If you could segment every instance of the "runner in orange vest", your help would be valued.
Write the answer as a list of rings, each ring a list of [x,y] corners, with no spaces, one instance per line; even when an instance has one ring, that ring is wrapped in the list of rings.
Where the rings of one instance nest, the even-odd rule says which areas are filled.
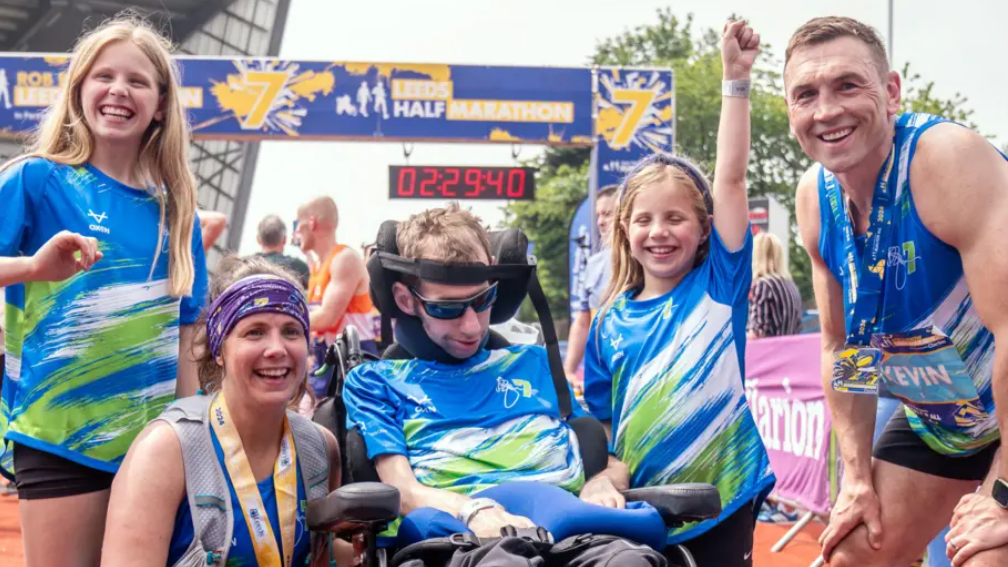
[[[331,197],[323,196],[314,199],[298,208],[296,233],[301,249],[308,255],[313,254],[318,260],[312,264],[307,296],[310,312],[310,326],[315,367],[321,366],[326,349],[347,325],[353,325],[359,332],[362,348],[377,354],[374,329],[371,320],[372,303],[369,294],[369,280],[363,259],[354,249],[337,242],[336,233],[339,215],[335,201]],[[328,377],[311,382],[317,396],[324,394]]]

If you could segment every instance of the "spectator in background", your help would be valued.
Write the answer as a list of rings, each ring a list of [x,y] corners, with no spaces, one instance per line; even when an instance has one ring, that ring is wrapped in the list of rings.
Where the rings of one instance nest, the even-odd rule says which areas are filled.
[[[789,274],[784,261],[783,247],[777,235],[761,232],[754,237],[753,268],[753,281],[750,291],[748,334],[750,338],[770,337],[799,334],[802,319],[801,306],[802,301],[800,291]]]
[[[347,324],[351,324],[358,328],[362,349],[378,354],[371,318],[373,306],[369,293],[369,279],[362,256],[355,250],[337,242],[338,210],[335,202],[331,197],[323,196],[314,199],[298,208],[296,232],[300,247],[307,254],[313,254],[320,260],[312,266],[307,295],[310,308],[310,326],[314,359],[313,371],[323,363],[325,351]],[[328,376],[317,380],[312,376],[310,381],[317,396],[323,396],[328,386]]]
[[[619,187],[612,185],[604,187],[598,191],[595,202],[596,220],[600,235],[600,249],[588,259],[584,286],[573,300],[571,306],[573,318],[568,338],[568,344],[564,369],[568,379],[577,391],[582,390],[583,380],[575,377],[583,359],[588,335],[594,312],[598,309],[611,277],[611,264],[610,231],[616,202],[615,193]]]
[[[199,219],[202,235],[202,243],[205,252],[210,250],[220,237],[227,226],[227,216],[221,213],[207,210],[199,209],[197,215]]]
[[[257,241],[261,249],[259,255],[273,263],[289,270],[296,274],[303,287],[307,290],[310,274],[309,266],[301,259],[283,254],[287,236],[285,222],[278,215],[268,215],[259,222],[257,233]]]

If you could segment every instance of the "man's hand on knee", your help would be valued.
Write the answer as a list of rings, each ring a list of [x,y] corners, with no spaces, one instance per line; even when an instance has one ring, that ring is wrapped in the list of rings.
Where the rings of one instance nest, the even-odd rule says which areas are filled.
[[[988,494],[974,493],[963,497],[956,508],[951,523],[951,529],[946,536],[947,547],[946,552],[955,567],[966,565],[973,566],[975,562],[970,559],[987,550],[994,550],[1002,554],[1002,558],[998,565],[1008,565],[1008,510],[1002,509]]]
[[[1002,547],[1002,548],[978,552],[960,564],[953,563],[953,565],[958,565],[962,567],[1003,567],[1008,564],[1008,547]]]
[[[845,482],[831,514],[829,524],[820,537],[819,542],[822,547],[822,555],[827,561],[836,546],[848,536],[857,536],[851,532],[863,524],[866,528],[867,543],[875,550],[881,549],[882,541],[882,531],[879,499],[870,483]]]

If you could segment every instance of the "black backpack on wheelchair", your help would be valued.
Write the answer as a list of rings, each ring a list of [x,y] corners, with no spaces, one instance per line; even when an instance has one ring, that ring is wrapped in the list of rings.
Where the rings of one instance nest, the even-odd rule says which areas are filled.
[[[562,365],[556,333],[544,293],[537,278],[535,258],[528,255],[528,240],[517,228],[491,233],[491,243],[496,265],[450,265],[424,260],[409,260],[399,256],[396,241],[397,222],[385,221],[379,231],[376,250],[367,263],[372,299],[382,314],[382,342],[389,346],[381,358],[390,359],[419,358],[454,361],[430,341],[417,318],[401,313],[392,296],[392,284],[405,274],[436,282],[462,285],[498,281],[498,298],[491,310],[491,325],[512,319],[527,295],[531,299],[539,317],[562,419],[569,424],[577,436],[587,480],[607,467],[608,441],[601,423],[593,417],[572,417],[572,402]],[[381,483],[367,452],[364,440],[356,431],[347,431],[342,391],[346,375],[353,367],[375,357],[361,352],[356,330],[349,326],[329,349],[321,372],[332,372],[327,396],[316,408],[314,420],[332,431],[340,444],[343,486],[324,499],[309,503],[307,521],[311,530],[328,532],[354,543],[356,558],[368,567],[387,565],[385,551],[377,549],[377,535],[399,516],[399,494],[396,488]],[[622,492],[627,501],[645,501],[656,508],[668,527],[715,517],[722,511],[717,488],[702,483],[633,489]],[[394,566],[419,557],[429,565],[444,565],[455,550],[472,550],[486,543],[471,534],[457,534],[451,538],[421,542],[397,551],[388,563]],[[547,549],[553,544],[545,530],[516,530],[502,529],[502,537],[522,537]],[[503,337],[491,330],[485,348],[492,349],[510,346]],[[676,545],[683,567],[696,565],[686,548]],[[391,321],[395,320],[397,326],[394,343]]]

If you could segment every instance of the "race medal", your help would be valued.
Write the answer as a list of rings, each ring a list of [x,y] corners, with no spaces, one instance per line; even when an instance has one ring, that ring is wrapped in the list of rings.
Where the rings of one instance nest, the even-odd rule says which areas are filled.
[[[876,348],[869,348],[848,346],[836,352],[831,387],[835,392],[876,395],[878,391],[879,365],[882,355],[881,351]]]
[[[224,454],[224,465],[238,499],[252,541],[253,549],[258,567],[292,567],[297,521],[297,486],[296,453],[292,430],[288,418],[284,416],[280,450],[274,465],[273,477],[280,531],[279,540],[274,533],[249,463],[244,451],[240,435],[231,418],[223,393],[219,393],[211,402],[211,426]]]
[[[922,421],[952,429],[962,430],[973,427],[989,419],[989,415],[979,397],[976,387],[952,341],[938,329],[931,327],[900,333],[880,334],[872,337],[871,344],[883,352],[881,366],[883,379],[889,391],[915,413]]]

